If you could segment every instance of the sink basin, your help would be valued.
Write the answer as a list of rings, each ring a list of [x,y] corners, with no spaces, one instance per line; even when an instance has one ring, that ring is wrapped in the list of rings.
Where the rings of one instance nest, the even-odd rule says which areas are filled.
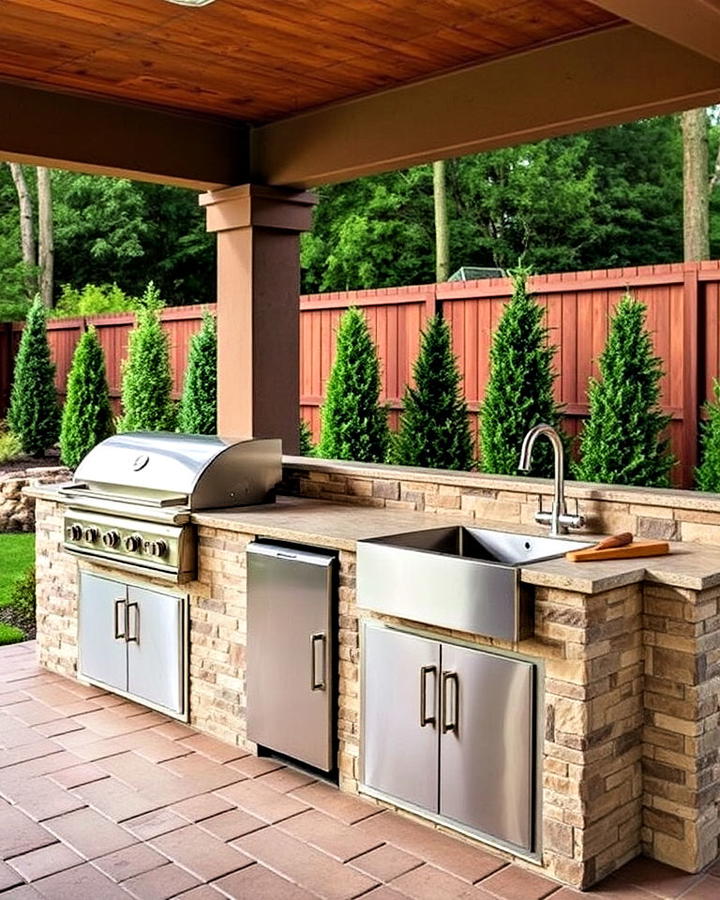
[[[533,591],[520,582],[520,567],[530,563],[562,556],[565,552],[590,546],[587,542],[452,525],[358,541],[357,550],[357,595],[359,607],[413,621],[504,639],[515,642],[531,635],[533,630]]]

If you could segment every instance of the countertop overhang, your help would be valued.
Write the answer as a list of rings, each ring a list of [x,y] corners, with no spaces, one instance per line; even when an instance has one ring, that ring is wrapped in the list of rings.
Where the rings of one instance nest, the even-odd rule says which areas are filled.
[[[192,520],[196,525],[355,552],[357,541],[401,532],[463,523],[457,516],[447,517],[437,514],[369,507],[306,498],[280,496],[276,503],[199,512],[193,515]],[[676,542],[671,544],[671,554],[664,556],[586,563],[574,563],[561,558],[529,564],[521,569],[521,580],[527,584],[593,594],[630,584],[645,581],[697,591],[720,585],[720,550],[708,545]],[[503,523],[483,522],[483,528],[544,535],[546,530],[528,525],[514,526]],[[55,486],[35,486],[25,492],[38,499],[64,503]],[[603,535],[580,532],[567,537],[585,540],[600,539]],[[478,524],[468,520],[469,527]]]

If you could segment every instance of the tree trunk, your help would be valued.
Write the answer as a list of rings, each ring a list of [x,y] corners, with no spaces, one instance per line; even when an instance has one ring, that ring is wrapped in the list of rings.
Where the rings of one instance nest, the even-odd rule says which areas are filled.
[[[449,276],[449,235],[448,230],[445,161],[441,160],[433,163],[434,210],[436,246],[436,282],[445,282]]]
[[[38,261],[40,270],[39,277],[40,292],[45,306],[51,309],[53,305],[54,249],[52,195],[50,170],[44,167],[37,167],[38,205],[38,228],[39,238]]]
[[[8,163],[18,196],[20,219],[21,247],[22,259],[26,269],[26,288],[29,296],[33,297],[37,290],[35,242],[34,236],[32,199],[28,190],[24,172],[21,166],[16,163]]]
[[[709,190],[708,167],[708,131],[707,118],[705,108],[686,111],[682,115],[684,208],[684,261],[694,261],[707,259],[709,255]]]

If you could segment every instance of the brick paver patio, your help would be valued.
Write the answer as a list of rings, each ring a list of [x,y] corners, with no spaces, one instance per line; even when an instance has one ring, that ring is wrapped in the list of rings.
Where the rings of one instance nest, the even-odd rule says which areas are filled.
[[[37,666],[33,643],[0,647],[0,899],[105,900],[134,897],[140,900],[238,898],[245,900],[303,900],[309,898],[387,900],[539,900],[546,897],[562,900],[586,896],[475,847],[328,786],[277,762],[256,758],[119,697],[48,673]],[[638,859],[588,895],[615,900],[651,900],[657,898],[720,899],[720,865],[716,863],[707,873],[691,876],[654,862]]]

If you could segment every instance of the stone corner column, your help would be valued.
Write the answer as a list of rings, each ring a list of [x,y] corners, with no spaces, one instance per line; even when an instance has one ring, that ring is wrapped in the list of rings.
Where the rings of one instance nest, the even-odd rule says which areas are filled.
[[[217,233],[218,407],[218,433],[236,437],[281,437],[285,454],[298,451],[299,395],[299,234],[310,228],[315,197],[312,193],[246,184],[200,195],[199,203],[206,209],[207,231]]]

